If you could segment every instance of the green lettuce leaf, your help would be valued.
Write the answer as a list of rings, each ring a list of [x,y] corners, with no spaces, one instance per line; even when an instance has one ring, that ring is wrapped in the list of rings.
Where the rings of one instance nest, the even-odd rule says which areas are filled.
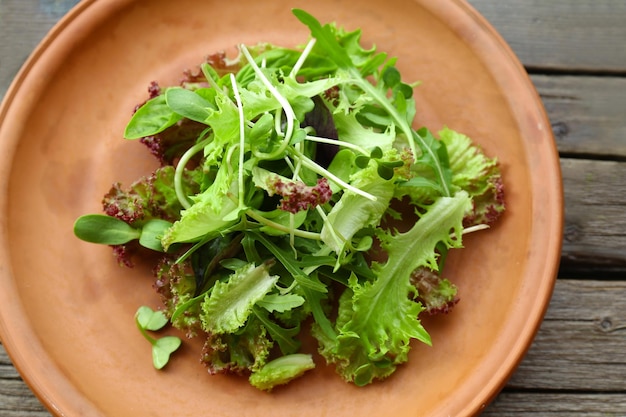
[[[176,221],[165,233],[162,239],[162,245],[166,249],[172,244],[178,242],[190,242],[199,240],[206,235],[211,234],[217,235],[223,230],[236,223],[236,220],[231,220],[227,216],[237,209],[237,203],[228,197],[228,193],[236,194],[238,190],[238,182],[235,177],[235,173],[225,164],[221,164],[213,183],[204,192],[193,197],[194,203],[190,208],[182,211],[180,220]]]
[[[373,282],[358,283],[355,279],[351,279],[352,296],[343,296],[340,300],[336,339],[324,338],[319,339],[323,346],[322,351],[328,362],[336,363],[338,372],[347,380],[359,385],[365,385],[377,378],[383,378],[393,373],[397,365],[406,361],[412,338],[430,345],[430,337],[417,318],[423,307],[412,299],[417,295],[410,281],[411,272],[421,266],[437,269],[437,257],[436,246],[441,242],[450,247],[461,247],[462,219],[471,206],[470,198],[466,192],[461,191],[453,197],[442,197],[430,206],[410,230],[404,233],[383,235],[383,245],[388,251],[388,261],[376,267],[377,277]]]
[[[477,145],[473,144],[470,138],[465,135],[450,129],[446,128],[439,132],[440,139],[447,147],[450,163],[450,167],[453,173],[452,180],[453,185],[468,192],[473,200],[473,211],[466,217],[465,226],[481,224],[493,224],[505,210],[504,193],[500,169],[496,159],[487,157]]]
[[[366,227],[377,227],[384,214],[394,193],[394,188],[392,184],[378,175],[375,164],[371,164],[367,168],[359,171],[354,175],[351,184],[360,189],[376,197],[376,202],[362,196],[348,191],[344,192],[339,200],[329,213],[321,231],[321,237],[324,243],[330,247],[336,254],[342,254],[346,247],[351,244],[351,240],[357,232]]]
[[[227,282],[216,282],[211,292],[205,299],[202,305],[201,318],[204,330],[210,333],[233,333],[243,326],[253,310],[253,306],[265,296],[275,285],[279,277],[270,275],[269,270],[272,264],[270,261],[257,266],[251,263],[241,268],[229,277]]]
[[[252,385],[259,389],[268,391],[272,390],[275,386],[287,383],[303,374],[308,370],[313,369],[315,366],[311,355],[307,354],[292,354],[277,358],[269,362],[257,371],[251,374],[249,380]]]

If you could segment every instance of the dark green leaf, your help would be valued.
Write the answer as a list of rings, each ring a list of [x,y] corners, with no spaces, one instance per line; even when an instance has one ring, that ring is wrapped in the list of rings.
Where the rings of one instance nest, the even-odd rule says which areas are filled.
[[[387,87],[392,88],[396,87],[401,81],[401,76],[399,71],[394,67],[389,67],[387,68],[386,68],[383,74],[383,81]]]
[[[270,319],[267,311],[255,306],[253,312],[267,330],[273,340],[278,343],[281,351],[285,355],[294,353],[298,351],[301,345],[300,341],[295,338],[300,331],[300,325],[290,329],[286,329],[280,326]]]
[[[349,56],[339,43],[329,25],[322,26],[317,19],[303,10],[299,9],[294,9],[293,14],[304,24],[310,29],[312,37],[316,38],[316,47],[321,48],[336,65],[341,68],[349,68],[353,66],[353,64]]]
[[[391,180],[389,179],[393,178],[394,172],[393,168],[391,168],[385,165],[378,165],[377,170],[378,175],[382,178],[386,180]]]
[[[355,165],[360,168],[363,169],[367,167],[369,163],[370,159],[369,157],[362,155],[360,155],[356,157],[355,161]]]
[[[383,157],[383,153],[382,149],[378,146],[377,146],[373,148],[371,152],[370,157],[374,159],[378,159]]]
[[[124,132],[125,139],[137,139],[158,134],[179,121],[182,117],[173,111],[166,103],[165,95],[161,95],[149,100],[136,111],[127,125]]]

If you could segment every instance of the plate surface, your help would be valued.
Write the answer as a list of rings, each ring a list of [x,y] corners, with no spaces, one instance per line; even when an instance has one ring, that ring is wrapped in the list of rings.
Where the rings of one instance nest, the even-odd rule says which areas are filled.
[[[46,406],[58,416],[288,416],[468,416],[480,412],[506,382],[530,344],[550,298],[559,261],[562,224],[562,198],[558,157],[547,118],[534,88],[514,55],[488,23],[463,1],[396,0],[351,2],[327,0],[307,1],[118,0],[81,2],[51,31],[18,74],[0,109],[0,337],[23,377]],[[400,58],[397,64],[405,80],[423,81],[417,89],[418,123],[437,131],[445,125],[465,133],[481,144],[488,155],[497,156],[502,165],[508,210],[494,229],[466,237],[466,249],[451,253],[445,274],[460,287],[461,302],[450,315],[424,321],[433,338],[433,348],[415,344],[408,363],[387,380],[361,389],[345,383],[317,357],[317,370],[269,395],[250,387],[244,377],[210,376],[199,362],[200,342],[186,342],[164,371],[154,371],[150,359],[150,348],[135,327],[132,316],[140,304],[158,305],[148,264],[126,269],[117,266],[108,248],[81,242],[72,235],[72,223],[81,214],[100,211],[100,199],[115,180],[127,184],[156,165],[140,143],[122,140],[123,129],[135,105],[146,97],[148,84],[155,79],[163,86],[177,82],[183,69],[194,68],[208,54],[220,50],[233,51],[236,44],[265,41],[292,46],[306,43],[308,32],[290,13],[292,7],[304,8],[323,22],[335,21],[347,29],[363,28],[363,41]]]

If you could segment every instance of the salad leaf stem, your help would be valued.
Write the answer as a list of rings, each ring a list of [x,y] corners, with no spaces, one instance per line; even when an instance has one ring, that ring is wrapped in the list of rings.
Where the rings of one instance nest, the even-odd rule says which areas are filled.
[[[277,100],[283,109],[286,119],[286,129],[285,136],[279,148],[270,153],[256,152],[257,156],[263,159],[274,159],[283,153],[287,147],[294,131],[294,120],[296,120],[296,115],[291,105],[285,97],[281,95],[274,85],[270,81],[256,63],[245,45],[241,44],[240,48],[252,68],[261,81],[268,90]]]
[[[359,188],[353,186],[322,167],[318,164],[301,153],[294,148],[292,151],[296,155],[301,159],[304,166],[317,174],[325,177],[329,180],[332,181],[341,187],[364,197],[372,201],[376,201],[377,197],[359,189]]]
[[[335,139],[326,138],[310,135],[305,135],[305,139],[310,141],[320,143],[333,145],[340,146],[351,149],[361,154],[365,155],[369,155],[369,152],[357,145],[352,143]]]
[[[462,235],[467,235],[465,234],[473,233],[478,231],[485,230],[490,228],[490,226],[486,224],[479,224],[477,225],[476,225],[464,228],[462,232]]]
[[[181,157],[175,171],[174,182],[175,192],[178,199],[183,208],[188,209],[192,206],[188,198],[184,191],[182,183],[182,179],[185,167],[191,158],[205,147],[212,139],[211,137],[209,138],[198,142],[187,150]]]
[[[237,106],[239,117],[239,156],[238,179],[239,193],[238,197],[239,201],[239,207],[243,208],[245,204],[244,203],[245,190],[244,185],[244,158],[245,154],[244,150],[245,146],[245,119],[243,111],[243,107],[241,98],[235,77],[233,73],[230,74],[230,79]]]
[[[249,209],[244,212],[254,220],[264,225],[286,233],[292,233],[296,236],[318,241],[322,239],[319,233],[311,232],[295,228],[291,228],[278,223],[272,221],[257,213],[253,209]]]
[[[307,44],[296,63],[293,67],[289,75],[290,78],[295,78],[314,46],[316,42],[316,38],[312,38]]]

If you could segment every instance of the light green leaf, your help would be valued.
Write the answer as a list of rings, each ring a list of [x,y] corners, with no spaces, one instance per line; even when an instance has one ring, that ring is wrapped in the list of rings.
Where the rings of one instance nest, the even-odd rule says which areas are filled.
[[[284,312],[300,306],[304,304],[305,300],[302,296],[295,294],[287,294],[283,295],[277,294],[268,294],[262,299],[256,303],[270,312]]]
[[[152,346],[153,366],[157,369],[162,369],[168,362],[171,354],[178,349],[181,345],[181,339],[177,337],[173,336],[167,336],[156,340]]]
[[[259,370],[251,374],[249,380],[252,385],[259,389],[268,391],[272,390],[275,386],[285,384],[302,375],[307,371],[314,368],[315,364],[310,354],[292,354],[277,358],[267,363]]]
[[[464,215],[471,207],[471,201],[466,192],[459,192],[453,197],[442,197],[430,206],[410,230],[404,233],[389,234],[381,237],[389,258],[383,266],[376,266],[378,276],[375,281],[361,285],[353,279],[350,284],[354,295],[341,296],[338,323],[338,334],[336,339],[321,339],[325,345],[322,350],[328,361],[337,363],[337,369],[344,378],[359,385],[366,385],[376,378],[384,378],[394,371],[397,364],[407,361],[411,338],[427,344],[431,344],[430,337],[417,318],[423,307],[412,300],[416,290],[410,283],[410,273],[418,267],[437,268],[436,246],[442,241],[448,247],[461,247],[462,222]]]
[[[267,262],[258,266],[251,263],[232,274],[226,282],[218,281],[214,286],[212,291],[203,303],[201,317],[204,329],[208,332],[218,334],[234,332],[244,325],[252,311],[253,306],[271,290],[278,280],[278,276],[273,276],[269,274],[271,264]]]
[[[192,91],[179,87],[174,88],[169,88],[165,94],[166,102],[169,107],[178,114],[191,120],[204,123],[205,121],[216,107],[209,101]]]
[[[146,248],[161,252],[164,251],[161,240],[166,230],[168,230],[172,225],[172,223],[168,221],[160,219],[151,219],[144,224],[141,229],[141,235],[139,239],[139,243]]]

